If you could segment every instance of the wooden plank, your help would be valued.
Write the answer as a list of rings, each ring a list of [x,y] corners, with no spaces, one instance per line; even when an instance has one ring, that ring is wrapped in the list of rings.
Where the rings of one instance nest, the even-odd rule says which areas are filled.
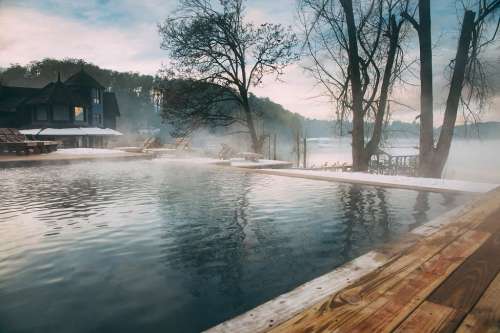
[[[391,327],[396,327],[432,290],[439,283],[484,241],[488,238],[489,234],[478,231],[469,231],[456,242],[446,242],[445,238],[433,237],[433,247],[429,244],[419,246],[389,265],[363,278],[354,286],[332,296],[323,302],[295,317],[279,326],[270,332],[297,332],[308,331],[313,332],[330,331],[343,332],[384,331]],[[437,256],[435,254],[448,244],[451,244]],[[444,243],[441,248],[436,240],[440,240]]]
[[[490,234],[477,231],[470,231],[465,234],[415,270],[386,293],[375,302],[361,311],[356,318],[359,323],[352,322],[342,327],[342,331],[347,332],[390,332],[395,328],[440,284],[445,280],[448,275],[452,272],[483,243],[487,240]]]
[[[428,259],[440,249],[435,246],[420,246],[409,254],[403,255],[382,268],[367,275],[351,286],[343,290],[328,297],[322,301],[293,317],[289,320],[269,331],[272,332],[301,332],[312,328],[311,332],[318,328],[316,324],[327,318],[333,318],[340,322],[347,322],[353,319],[355,315],[354,311],[366,306],[395,284],[399,280]]]
[[[500,273],[496,277],[480,299],[458,328],[457,333],[464,333],[483,332],[487,333],[500,332]]]
[[[389,259],[377,252],[372,251],[330,272],[300,286],[289,292],[267,302],[228,321],[222,323],[204,332],[207,333],[249,333],[260,332],[270,327],[275,326],[288,319],[292,316],[313,305],[332,294],[350,285],[359,278],[386,263]]]
[[[498,273],[500,269],[500,233],[496,233],[491,237],[470,257],[454,272],[446,279],[447,280],[429,296],[428,300],[434,303],[450,307],[456,310],[455,314],[442,331],[445,332],[453,332],[475,304]]]
[[[451,308],[426,301],[425,301],[393,332],[395,333],[425,333],[438,332],[450,319],[454,314],[455,310]]]
[[[500,231],[500,208],[499,208],[486,217],[484,221],[478,225],[477,229],[488,232],[493,233]]]

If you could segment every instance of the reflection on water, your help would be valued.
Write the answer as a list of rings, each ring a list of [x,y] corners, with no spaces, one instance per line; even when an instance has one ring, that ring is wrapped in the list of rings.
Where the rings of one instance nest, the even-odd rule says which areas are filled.
[[[254,174],[202,167],[190,167],[160,161],[84,163],[71,165],[0,170],[0,332],[137,332],[196,332],[236,315],[326,272],[463,202],[466,197],[403,190],[385,189]]]

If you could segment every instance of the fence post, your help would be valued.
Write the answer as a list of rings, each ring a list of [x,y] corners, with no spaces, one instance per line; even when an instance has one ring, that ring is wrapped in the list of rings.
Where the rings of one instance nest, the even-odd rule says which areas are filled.
[[[298,130],[297,129],[296,136],[297,153],[297,168],[301,167],[300,166],[300,135]]]
[[[306,169],[307,167],[307,140],[306,136],[304,136],[303,141],[303,168]]]
[[[274,136],[273,151],[274,149],[273,154],[274,160],[277,160],[277,146],[276,148],[277,140],[277,135],[275,132]]]

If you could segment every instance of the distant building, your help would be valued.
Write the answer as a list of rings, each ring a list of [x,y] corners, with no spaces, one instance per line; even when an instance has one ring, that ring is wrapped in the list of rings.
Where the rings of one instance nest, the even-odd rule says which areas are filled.
[[[101,146],[105,144],[108,137],[122,134],[116,131],[116,118],[120,116],[119,109],[115,94],[111,92],[106,92],[104,87],[82,69],[62,83],[59,74],[56,82],[52,82],[41,88],[33,88],[0,86],[0,127],[11,127],[20,129],[23,133],[35,137],[44,137],[63,141],[65,146],[77,147],[81,146],[86,147]]]

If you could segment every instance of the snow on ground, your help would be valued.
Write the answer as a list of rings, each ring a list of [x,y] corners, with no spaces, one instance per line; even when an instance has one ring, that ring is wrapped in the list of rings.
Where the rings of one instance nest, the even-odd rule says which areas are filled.
[[[267,168],[267,167],[271,168],[276,167],[291,167],[292,163],[286,161],[270,160],[260,159],[257,161],[251,161],[243,159],[236,159],[236,158],[230,160],[231,166],[235,167],[248,168]]]
[[[211,158],[199,157],[164,157],[153,160],[157,162],[174,162],[192,164],[215,164],[243,168],[259,169],[262,173],[306,178],[324,180],[382,186],[434,191],[452,191],[482,193],[492,190],[499,186],[500,184],[463,181],[459,180],[426,178],[414,177],[381,175],[356,172],[343,172],[312,170],[292,169],[282,167],[292,166],[290,162],[261,159],[255,162],[242,159],[233,159],[226,161]]]
[[[184,157],[166,156],[162,156],[162,157],[154,159],[153,161],[158,163],[171,162],[181,163],[192,164],[200,165],[201,164],[217,164],[227,162],[224,164],[230,164],[228,163],[230,162],[212,158],[200,157]]]
[[[492,190],[499,186],[500,184],[472,182],[456,180],[398,176],[381,175],[357,172],[341,172],[325,171],[307,170],[293,169],[279,170],[265,169],[265,173],[274,173],[285,176],[288,175],[298,177],[321,179],[326,180],[366,184],[369,185],[390,186],[410,188],[416,188],[424,190],[442,190],[483,193]]]
[[[211,158],[199,157],[165,157],[165,156],[154,160],[157,162],[173,162],[195,164],[214,164],[221,165],[244,168],[263,168],[284,167],[293,165],[290,162],[282,161],[259,159],[258,161],[250,161],[243,159],[239,158],[235,158],[228,160],[223,160]]]
[[[125,154],[125,152],[117,150],[110,149],[88,148],[68,148],[64,149],[60,149],[50,154],[53,155],[114,155]]]

